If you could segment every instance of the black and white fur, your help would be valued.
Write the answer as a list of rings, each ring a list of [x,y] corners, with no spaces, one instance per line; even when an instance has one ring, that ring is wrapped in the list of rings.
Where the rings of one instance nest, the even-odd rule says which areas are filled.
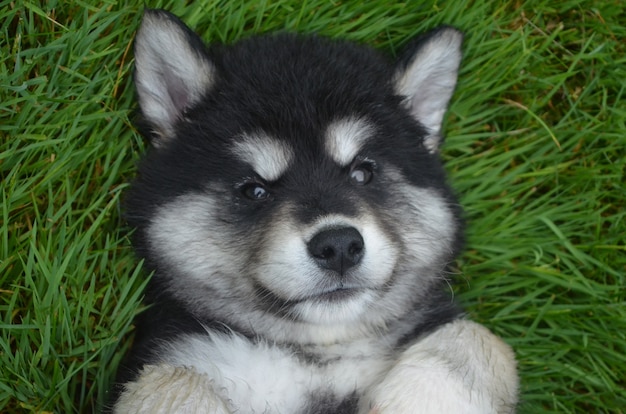
[[[456,84],[462,34],[451,27],[441,27],[415,40],[395,64],[373,49],[346,42],[288,34],[249,38],[234,45],[208,47],[178,19],[165,11],[147,10],[135,42],[137,93],[145,131],[155,145],[144,161],[127,199],[127,218],[136,228],[136,248],[154,274],[146,295],[150,308],[140,317],[134,350],[122,372],[113,410],[118,413],[397,413],[511,413],[516,406],[517,380],[514,356],[509,347],[485,328],[464,318],[449,296],[447,268],[462,247],[461,211],[449,187],[438,155],[443,117]]]

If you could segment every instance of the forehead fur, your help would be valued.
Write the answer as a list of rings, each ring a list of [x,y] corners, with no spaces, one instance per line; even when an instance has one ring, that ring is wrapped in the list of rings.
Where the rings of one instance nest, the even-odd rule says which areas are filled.
[[[250,165],[259,176],[267,181],[273,181],[278,179],[287,169],[290,165],[293,159],[293,152],[286,142],[278,140],[266,134],[262,133],[248,134],[247,133],[240,136],[240,138],[232,145],[232,153],[242,161]]]
[[[358,118],[344,118],[331,123],[327,129],[325,135],[325,149],[332,159],[340,165],[345,166],[351,163],[358,154],[364,144],[371,136],[373,132],[373,127],[365,120]]]

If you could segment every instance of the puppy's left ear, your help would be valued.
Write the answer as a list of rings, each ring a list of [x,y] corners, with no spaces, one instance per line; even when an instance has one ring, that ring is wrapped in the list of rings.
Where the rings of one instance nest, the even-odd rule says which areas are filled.
[[[394,84],[396,92],[405,98],[404,102],[413,117],[426,128],[427,134],[423,143],[432,154],[437,151],[441,142],[441,133],[443,118],[456,85],[458,71],[462,56],[461,49],[463,34],[455,28],[445,26],[434,30],[417,39],[408,49],[398,62],[395,73]]]

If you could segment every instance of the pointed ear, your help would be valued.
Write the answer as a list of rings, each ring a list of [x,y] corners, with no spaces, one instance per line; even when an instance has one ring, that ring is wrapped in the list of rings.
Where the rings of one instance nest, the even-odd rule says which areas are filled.
[[[135,40],[135,81],[139,103],[142,115],[152,128],[156,138],[153,143],[158,147],[174,137],[174,127],[177,121],[183,117],[185,111],[200,100],[210,87],[215,77],[215,70],[208,56],[204,45],[200,38],[175,16],[165,11],[147,9],[144,13],[141,25]]]
[[[428,133],[424,142],[429,151],[436,152],[440,146],[442,124],[445,113],[456,84],[458,71],[461,59],[461,47],[463,36],[461,32],[451,27],[440,27],[419,38],[407,51],[398,63],[394,80],[394,85],[397,93],[405,98],[405,104],[413,117],[425,127]]]

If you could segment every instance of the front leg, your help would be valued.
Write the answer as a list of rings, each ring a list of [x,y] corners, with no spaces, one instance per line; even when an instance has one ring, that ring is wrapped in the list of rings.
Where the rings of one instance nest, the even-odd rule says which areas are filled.
[[[468,320],[457,320],[441,327],[412,345],[405,351],[380,383],[373,387],[362,401],[360,413],[381,414],[409,414],[444,413],[465,414],[497,414],[514,413],[517,401],[518,380],[514,353],[509,346],[483,326]]]
[[[217,414],[229,414],[226,404],[213,390],[212,384],[207,375],[199,373],[194,368],[176,367],[166,364],[144,366],[137,381],[125,384],[125,389],[115,406],[114,414],[165,414],[169,413],[184,414],[206,413]]]

